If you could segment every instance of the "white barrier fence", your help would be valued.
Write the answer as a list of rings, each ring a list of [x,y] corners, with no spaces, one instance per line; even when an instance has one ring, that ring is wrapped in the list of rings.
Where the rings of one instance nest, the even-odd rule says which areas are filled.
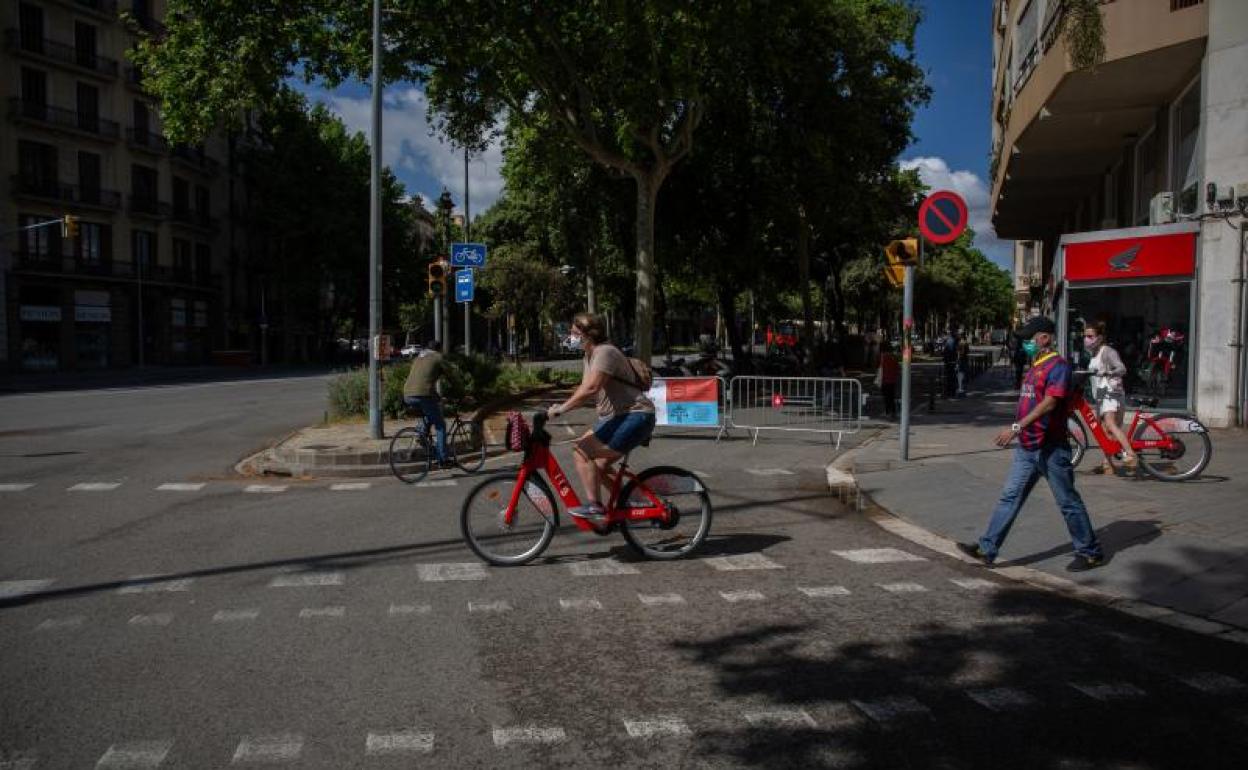
[[[816,432],[830,434],[838,450],[843,434],[859,432],[862,424],[863,397],[861,383],[851,378],[740,376],[730,379],[728,401],[728,426],[753,431],[753,444],[757,443],[759,432],[765,430]]]

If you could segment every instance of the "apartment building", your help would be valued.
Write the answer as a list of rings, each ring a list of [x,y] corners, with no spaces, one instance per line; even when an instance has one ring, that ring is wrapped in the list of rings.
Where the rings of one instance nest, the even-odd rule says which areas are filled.
[[[196,147],[171,145],[163,138],[156,103],[141,89],[139,74],[124,54],[135,44],[138,29],[161,34],[162,0],[39,0],[7,0],[0,5],[0,102],[7,111],[0,122],[0,230],[0,288],[6,306],[0,321],[0,368],[11,371],[78,370],[149,364],[195,364],[221,360],[223,350],[256,348],[248,307],[256,303],[239,262],[243,233],[230,213],[240,209],[241,190],[230,167],[231,139],[221,134]],[[32,227],[67,215],[79,217],[77,237],[64,237],[60,226]]]
[[[1244,199],[1248,199],[1248,3],[1243,0],[1100,0],[1105,56],[1095,68],[1074,69],[1061,28],[1069,4],[1063,0],[999,0],[993,4],[992,218],[999,237],[1016,240],[1016,292],[1020,313],[1047,311],[1057,316],[1065,353],[1079,354],[1083,323],[1103,320],[1135,376],[1155,364],[1158,337],[1169,337],[1174,366],[1168,377],[1164,405],[1195,410],[1209,425],[1243,424],[1245,404],[1244,315]]]

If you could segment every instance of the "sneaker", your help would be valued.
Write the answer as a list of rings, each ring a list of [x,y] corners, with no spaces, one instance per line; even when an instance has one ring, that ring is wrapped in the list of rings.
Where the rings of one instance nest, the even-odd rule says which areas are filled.
[[[969,543],[959,542],[955,544],[959,551],[960,551],[969,557],[985,565],[991,566],[993,560],[988,558],[977,543]]]
[[[1069,572],[1086,572],[1103,566],[1105,562],[1102,557],[1091,557],[1079,555],[1064,569]]]
[[[572,508],[568,510],[569,514],[574,517],[596,522],[602,521],[605,517],[605,509],[599,503],[591,503]]]

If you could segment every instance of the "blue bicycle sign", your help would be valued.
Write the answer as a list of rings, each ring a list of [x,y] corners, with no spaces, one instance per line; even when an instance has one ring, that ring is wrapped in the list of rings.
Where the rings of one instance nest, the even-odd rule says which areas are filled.
[[[452,243],[451,248],[451,266],[458,267],[483,268],[485,264],[487,255],[487,248],[484,244],[476,243]]]

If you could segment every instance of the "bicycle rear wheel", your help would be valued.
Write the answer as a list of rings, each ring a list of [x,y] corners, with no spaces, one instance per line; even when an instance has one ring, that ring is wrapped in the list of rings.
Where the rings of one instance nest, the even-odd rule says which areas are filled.
[[[455,464],[463,471],[470,474],[479,471],[484,465],[486,458],[486,446],[481,424],[477,422],[458,422],[448,438]]]
[[[532,475],[526,481],[517,501],[513,519],[509,525],[503,519],[518,480],[514,475],[500,476],[485,480],[475,487],[464,502],[460,517],[461,531],[466,542],[475,554],[488,563],[500,566],[514,566],[526,563],[541,554],[553,538],[557,523],[557,511],[555,497],[541,476]]]
[[[1151,476],[1161,481],[1181,481],[1195,478],[1206,468],[1212,457],[1212,444],[1206,428],[1192,415],[1157,415],[1149,417],[1142,417],[1132,437],[1133,442],[1142,441],[1158,441],[1167,436],[1174,444],[1168,448],[1135,448],[1141,468]]]
[[[1071,440],[1070,442],[1072,451],[1071,464],[1072,468],[1077,467],[1084,456],[1088,447],[1088,437],[1086,429],[1081,421],[1073,416],[1067,418],[1067,426]]]
[[[622,533],[631,547],[647,558],[659,560],[670,560],[684,557],[700,546],[709,533],[712,519],[712,507],[707,489],[696,475],[684,469],[666,466],[658,466],[641,471],[636,480],[630,480],[621,491],[617,505],[619,509],[650,507],[660,503],[668,508],[671,518],[666,523],[655,520],[625,522],[622,526]]]
[[[415,426],[400,429],[391,440],[389,448],[388,461],[393,474],[402,481],[411,484],[417,483],[426,477],[433,465],[433,453],[424,423],[418,421]]]

